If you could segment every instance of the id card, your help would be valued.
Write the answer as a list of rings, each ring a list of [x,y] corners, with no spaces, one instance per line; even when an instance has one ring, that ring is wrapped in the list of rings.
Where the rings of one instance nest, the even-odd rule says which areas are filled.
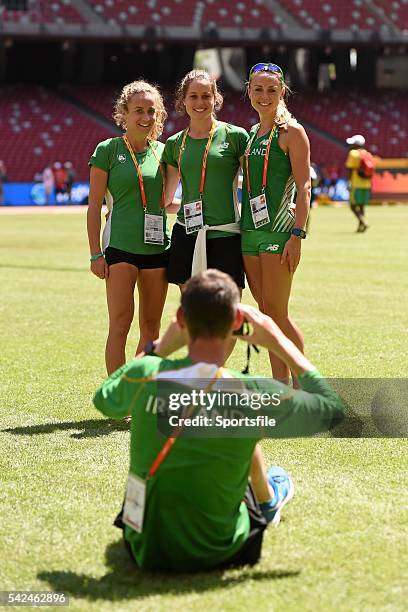
[[[269,214],[267,206],[265,194],[263,193],[256,197],[250,199],[250,206],[251,210],[252,218],[255,228],[260,227],[270,222]]]
[[[144,244],[155,244],[164,245],[163,215],[155,215],[146,213],[144,221]]]
[[[142,534],[146,497],[146,481],[131,473],[129,473],[122,521],[137,532]]]
[[[183,211],[184,209],[185,229],[187,234],[196,232],[204,226],[203,219],[202,203],[201,199],[196,201],[184,204]]]

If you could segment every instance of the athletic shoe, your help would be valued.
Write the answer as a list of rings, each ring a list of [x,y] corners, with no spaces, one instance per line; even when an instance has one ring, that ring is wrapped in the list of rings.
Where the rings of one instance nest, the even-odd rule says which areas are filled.
[[[278,466],[271,466],[268,471],[268,481],[274,492],[274,496],[270,501],[260,504],[261,511],[268,524],[271,524],[276,527],[280,521],[282,508],[294,497],[294,485],[290,477],[284,469]]]

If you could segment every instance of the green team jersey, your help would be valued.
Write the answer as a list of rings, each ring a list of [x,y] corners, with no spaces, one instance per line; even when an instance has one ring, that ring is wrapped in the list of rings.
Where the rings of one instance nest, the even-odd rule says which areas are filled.
[[[294,225],[294,203],[296,187],[289,156],[283,152],[278,143],[280,129],[276,129],[271,142],[265,193],[269,215],[270,222],[260,227],[261,231],[287,232],[291,230]],[[270,131],[259,138],[253,139],[248,158],[251,188],[251,197],[255,197],[261,194],[264,159]],[[241,230],[255,230],[250,209],[246,170],[246,161],[244,159],[241,221]],[[250,132],[250,138],[255,135],[259,125],[255,125]]]
[[[250,527],[248,511],[243,500],[248,481],[252,455],[259,437],[194,438],[181,436],[177,439],[157,471],[147,482],[147,488],[143,530],[141,534],[126,525],[124,534],[140,567],[151,570],[158,569],[185,571],[208,569],[225,561],[240,549],[248,536]],[[120,368],[105,381],[93,397],[97,409],[110,418],[120,419],[131,413],[130,472],[144,479],[164,444],[166,438],[158,432],[154,401],[157,396],[157,385],[162,379],[185,381],[198,378],[213,379],[219,368],[213,364],[193,363],[190,358],[175,360],[147,356],[141,359],[135,359]],[[329,428],[333,419],[342,416],[341,403],[326,381],[315,371],[299,377],[302,390],[295,391],[276,381],[243,376],[230,370],[222,369],[222,379],[244,379],[244,388],[273,393],[279,392],[282,401],[273,414],[281,425],[275,436],[307,435]]]
[[[122,138],[116,137],[104,141],[98,144],[88,163],[109,173],[105,198],[107,207],[111,211],[103,233],[102,245],[104,250],[109,246],[132,253],[145,255],[161,253],[170,247],[170,236],[167,226],[166,214],[163,210],[164,236],[164,245],[144,244],[144,214],[137,171],[131,156]],[[136,158],[142,172],[147,203],[147,213],[152,214],[161,214],[162,178],[157,159],[152,150],[153,146],[158,159],[160,159],[164,148],[163,143],[157,141],[152,143],[146,151],[141,153],[135,153]]]
[[[233,223],[239,220],[236,180],[241,158],[245,151],[248,140],[248,134],[244,128],[217,121],[217,125],[208,155],[203,197],[203,223],[210,226]],[[184,204],[199,199],[200,195],[199,191],[204,153],[208,138],[196,139],[187,136],[184,151],[181,157],[181,180],[183,193],[181,206],[177,216],[178,220],[184,223]],[[163,162],[177,168],[184,130],[170,137],[167,141],[163,155]],[[218,231],[211,231],[207,234],[209,238],[227,236],[232,234]]]

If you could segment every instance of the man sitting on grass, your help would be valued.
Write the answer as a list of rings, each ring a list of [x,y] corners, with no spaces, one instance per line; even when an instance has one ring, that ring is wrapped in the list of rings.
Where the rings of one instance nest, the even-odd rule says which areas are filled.
[[[338,398],[313,366],[269,317],[252,307],[240,304],[240,291],[229,276],[216,270],[208,270],[193,277],[186,283],[177,316],[163,337],[146,350],[142,358],[132,360],[109,377],[95,394],[94,405],[106,416],[119,419],[131,414],[130,472],[124,509],[114,524],[123,527],[125,544],[139,567],[150,570],[194,571],[256,563],[260,558],[263,534],[268,523],[275,525],[279,523],[282,509],[294,494],[293,483],[285,471],[277,466],[265,469],[257,437],[226,437],[187,437],[178,431],[168,440],[157,430],[157,416],[152,409],[152,399],[160,381],[176,379],[185,381],[204,378],[218,383],[233,378],[243,381],[244,393],[250,394],[253,389],[267,393],[279,393],[279,406],[270,406],[270,413],[276,420],[275,437],[306,435],[329,428],[342,417],[342,407]],[[252,379],[223,368],[233,331],[241,329],[244,319],[251,325],[252,334],[240,337],[244,341],[261,345],[281,358],[299,381],[301,389],[294,390],[272,379]],[[187,342],[189,355],[181,359],[167,359],[169,355]]]

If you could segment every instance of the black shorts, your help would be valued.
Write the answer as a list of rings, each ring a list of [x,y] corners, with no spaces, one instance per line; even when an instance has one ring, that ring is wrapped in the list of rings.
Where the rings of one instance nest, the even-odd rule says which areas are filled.
[[[263,533],[267,527],[267,523],[261,512],[251,485],[248,483],[243,502],[244,501],[247,507],[250,521],[250,533],[240,549],[230,558],[218,565],[210,569],[211,571],[215,569],[222,569],[230,567],[237,567],[247,565],[254,565],[260,560],[263,537]],[[113,524],[124,531],[125,526],[122,520],[124,504]],[[124,544],[132,560],[137,564],[130,545],[124,538]]]
[[[146,269],[167,268],[169,259],[169,249],[162,253],[145,255],[141,254],[135,254],[108,246],[105,252],[105,259],[109,266],[118,263],[122,263],[122,262],[130,264],[140,269]]]
[[[245,288],[244,272],[241,248],[241,238],[239,234],[234,234],[230,236],[218,238],[207,238],[206,242],[207,248],[207,267],[217,269],[230,275],[239,287]],[[169,262],[167,271],[168,281],[175,284],[184,284],[191,276],[191,271],[193,256],[197,234],[186,234],[184,227],[175,222],[172,233]]]

